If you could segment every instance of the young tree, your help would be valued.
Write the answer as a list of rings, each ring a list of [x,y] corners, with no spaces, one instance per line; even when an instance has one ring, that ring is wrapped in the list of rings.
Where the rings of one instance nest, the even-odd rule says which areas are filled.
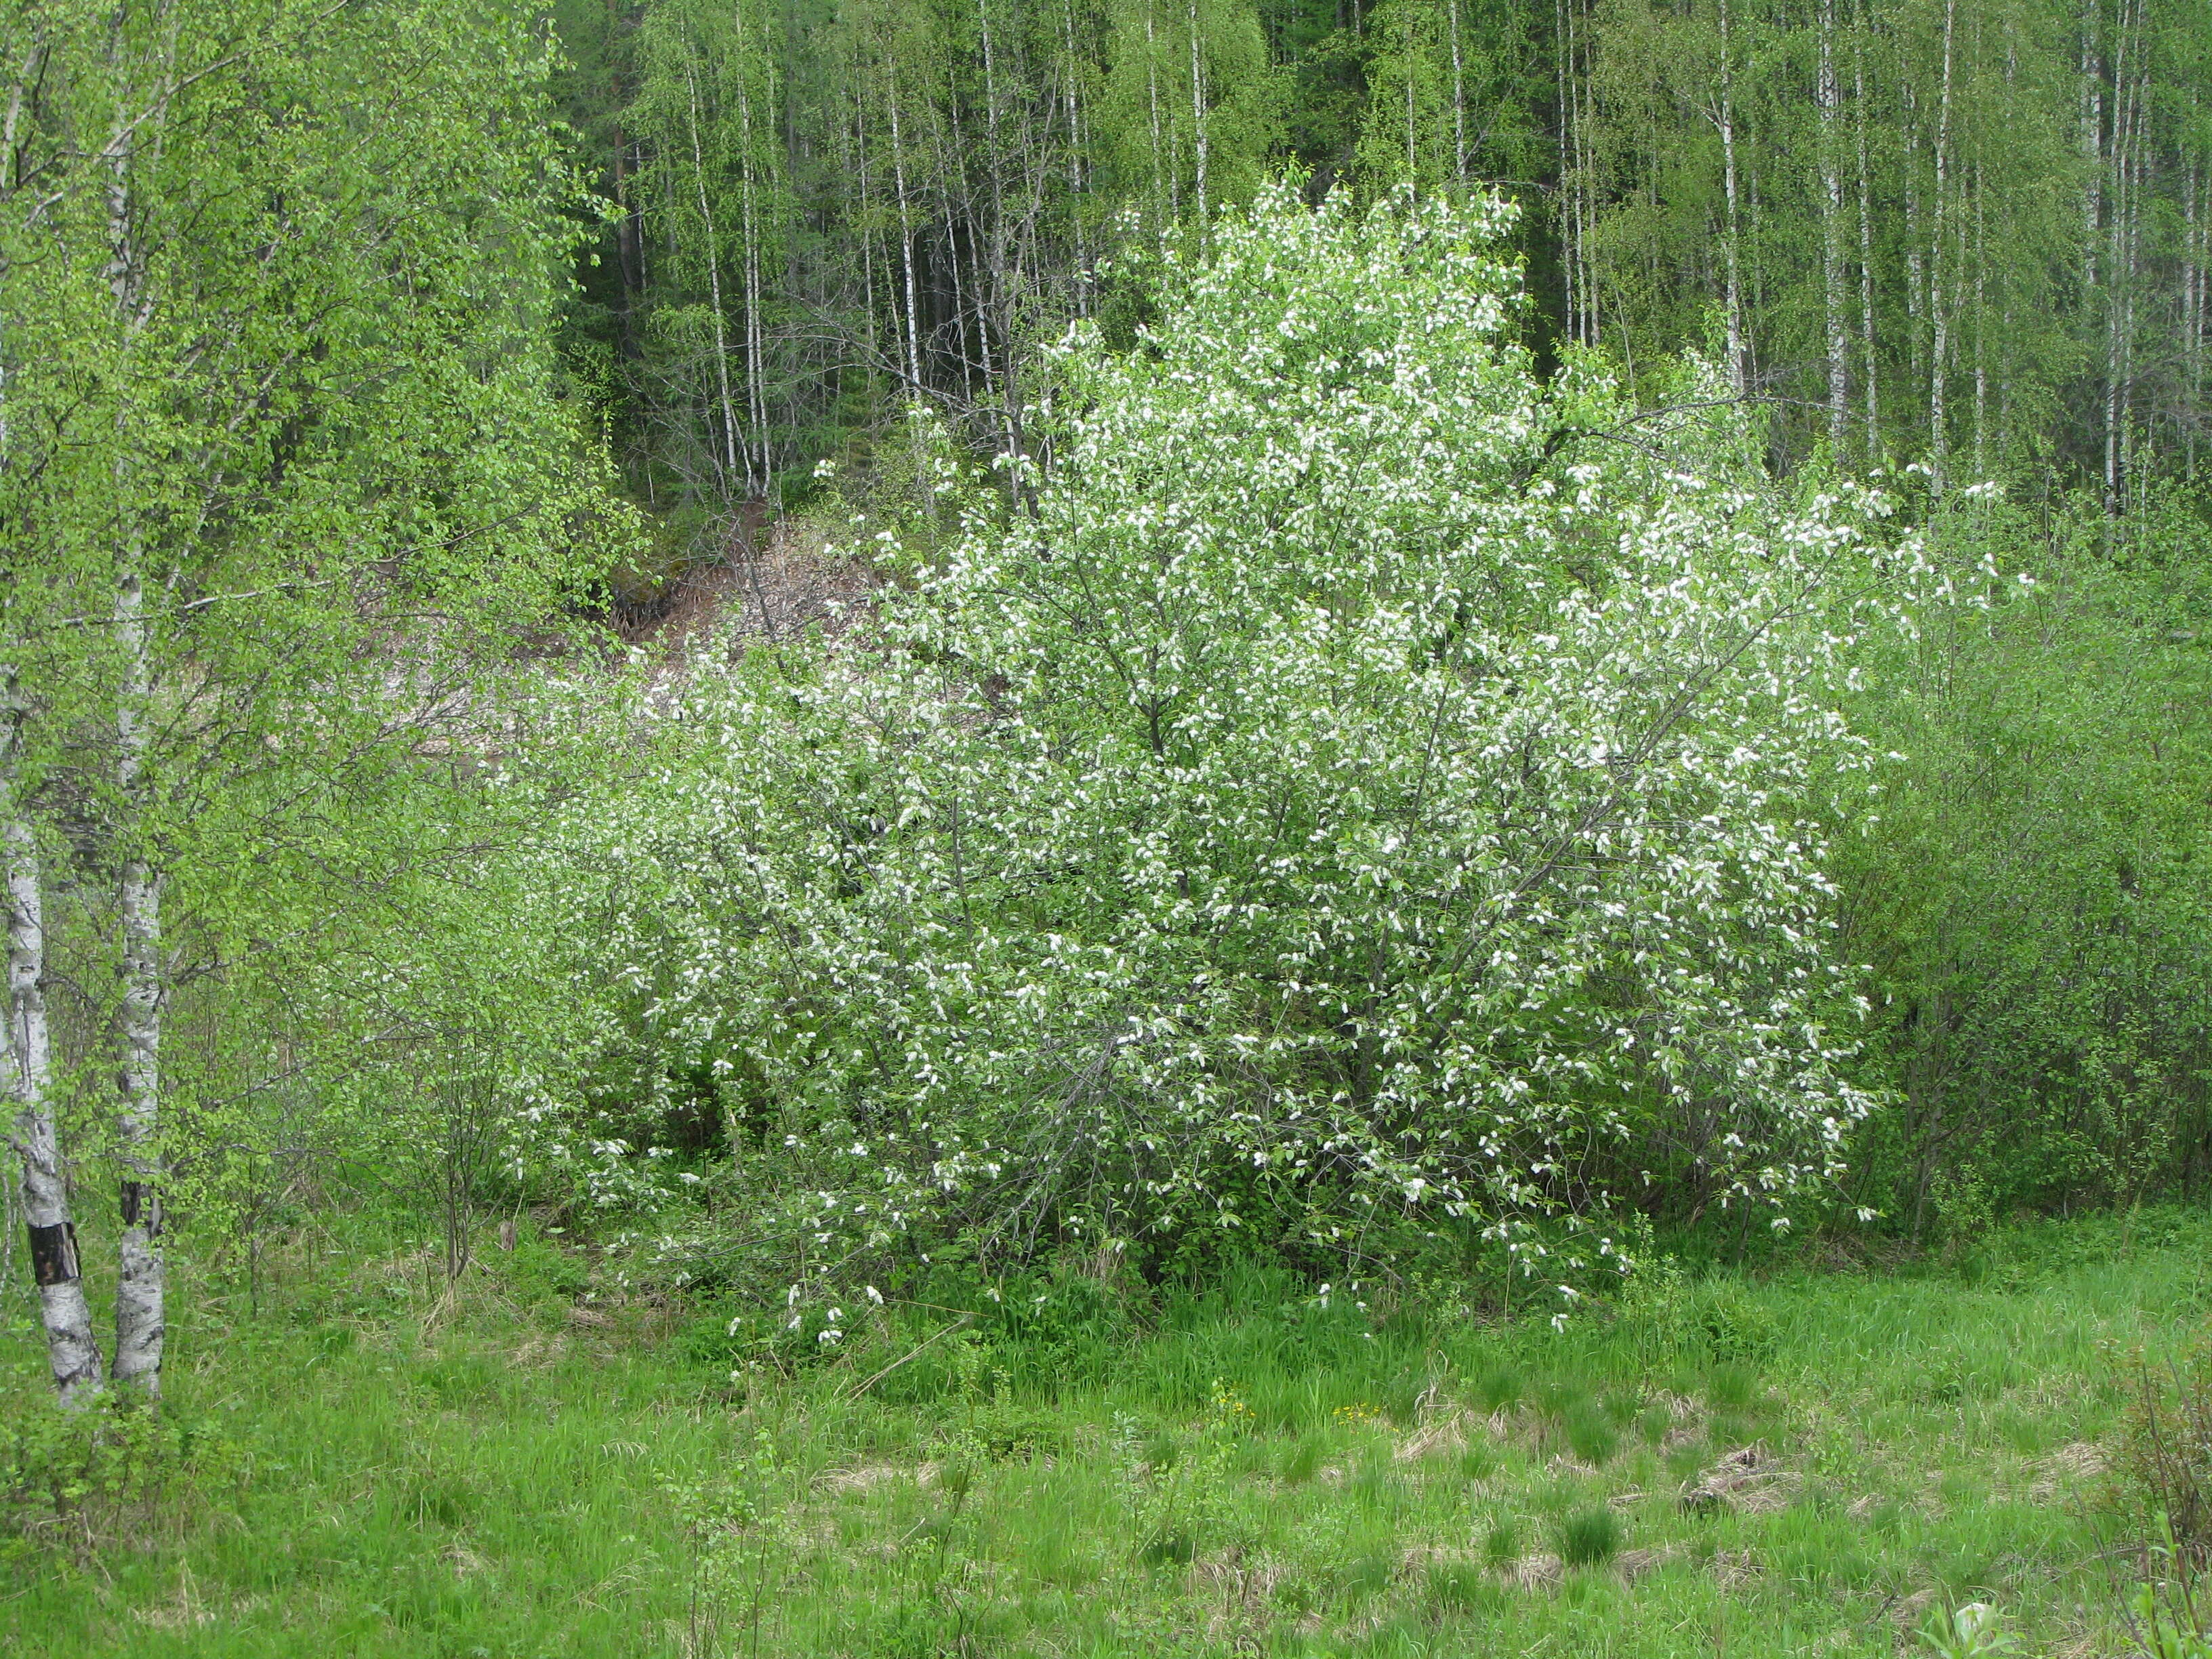
[[[35,468],[9,453],[5,500],[27,590],[105,595],[80,615],[15,610],[9,654],[40,676],[15,725],[96,721],[107,735],[11,807],[55,823],[65,787],[78,859],[111,883],[118,993],[97,1014],[116,1034],[119,1087],[106,1141],[119,1168],[121,1235],[114,1376],[157,1395],[166,1303],[161,1190],[173,1145],[163,1024],[196,951],[235,948],[200,900],[227,880],[198,860],[228,792],[329,742],[342,751],[407,741],[427,654],[505,652],[502,627],[543,616],[581,567],[564,545],[592,499],[584,447],[554,393],[544,333],[565,241],[566,177],[538,123],[545,65],[519,18],[434,0],[329,9],[282,0],[46,10],[27,25],[38,71],[18,86],[12,121],[45,161],[39,211],[9,222],[8,271],[32,274],[34,306],[11,305],[6,346],[15,362],[68,366],[9,384],[46,446]],[[27,1182],[44,1182],[44,1141],[26,1146]],[[410,629],[436,642],[422,654],[390,649]],[[258,833],[282,836],[280,803]]]

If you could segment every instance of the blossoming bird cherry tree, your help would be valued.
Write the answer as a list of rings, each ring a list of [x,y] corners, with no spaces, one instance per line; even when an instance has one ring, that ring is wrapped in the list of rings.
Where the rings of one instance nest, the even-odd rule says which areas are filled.
[[[1840,649],[1886,603],[1878,501],[1845,491],[1790,497],[1767,482],[1716,393],[1639,416],[1593,364],[1572,359],[1547,386],[1519,341],[1520,295],[1498,203],[1306,206],[1285,186],[1217,228],[1204,258],[1162,269],[1156,320],[1126,349],[1080,325],[1056,352],[1042,459],[1007,458],[1018,490],[968,489],[955,535],[885,533],[877,554],[906,579],[880,596],[876,623],[832,644],[697,668],[676,712],[676,757],[587,835],[615,872],[611,949],[647,1030],[714,1072],[774,1170],[809,1169],[804,1213],[785,1218],[817,1260],[923,1223],[987,1255],[1219,1230],[1343,1242],[1406,1207],[1504,1233],[1540,1215],[1594,1217],[1650,1180],[1685,1182],[1698,1205],[1780,1202],[1836,1170],[1844,1134],[1869,1102],[1839,1073],[1856,1005],[1837,955],[1809,785],[1861,760],[1832,697]]]

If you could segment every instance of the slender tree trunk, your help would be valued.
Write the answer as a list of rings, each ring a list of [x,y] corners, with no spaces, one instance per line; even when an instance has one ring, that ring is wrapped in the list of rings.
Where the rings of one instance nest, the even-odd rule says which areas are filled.
[[[2185,297],[2183,305],[2186,402],[2183,415],[2185,471],[2193,477],[2197,465],[2199,428],[2205,416],[2205,345],[2207,265],[2203,206],[2203,158],[2201,153],[2191,153],[2187,167],[2185,193]]]
[[[1418,156],[1416,100],[1414,70],[1415,31],[1413,14],[1409,10],[1403,18],[1404,38],[1405,114],[1408,185],[1418,185]]]
[[[165,986],[160,921],[161,878],[149,843],[150,780],[148,774],[155,690],[150,633],[144,611],[145,544],[130,483],[127,434],[116,465],[117,501],[125,528],[113,610],[114,639],[123,661],[123,682],[115,712],[117,793],[123,816],[118,901],[122,936],[118,1152],[122,1169],[113,1377],[158,1399],[165,1329],[166,1265],[161,1237],[159,1053]],[[119,127],[107,154],[108,278],[125,355],[151,315],[129,176],[130,146]]]
[[[975,252],[972,212],[967,210],[968,189],[963,162],[959,162],[957,174],[940,150],[941,202],[945,223],[945,264],[951,284],[955,343],[962,376],[962,396],[964,408],[971,412],[978,406],[974,382],[975,362],[969,345],[969,315],[968,289],[974,283],[962,281],[961,229],[964,222],[968,231],[968,252],[971,275],[981,269]],[[987,358],[984,366],[987,395],[989,389],[990,367]],[[957,201],[952,191],[957,183],[960,195]]]
[[[1732,393],[1740,398],[1746,394],[1745,348],[1740,258],[1740,214],[1730,21],[1728,0],[1721,0],[1718,12],[1722,58],[1718,128],[1723,144],[1724,179],[1725,235],[1724,258],[1726,352]]]
[[[868,133],[866,123],[866,94],[859,76],[854,76],[853,157],[858,195],[864,309],[868,333],[868,356],[871,367],[881,362],[882,354],[878,334],[878,302],[876,282],[876,228],[871,188]]]
[[[1570,86],[1571,47],[1569,28],[1569,0],[1554,0],[1557,82],[1558,167],[1557,211],[1559,219],[1565,337],[1579,342],[1580,328],[1577,234],[1579,219],[1571,202],[1574,180],[1572,116]]]
[[[1000,396],[1001,438],[1004,453],[1018,451],[1011,377],[1013,367],[1012,312],[1013,287],[1009,279],[1008,231],[1004,173],[1006,158],[1001,128],[999,76],[988,0],[978,0],[977,11],[985,80],[986,128],[992,218],[987,285],[980,280],[977,311],[981,337],[979,342],[988,376],[995,338],[1001,350]]]
[[[954,342],[961,374],[962,399],[964,408],[971,412],[977,405],[974,381],[975,362],[967,341],[969,322],[967,288],[962,278],[962,254],[959,233],[963,220],[968,222],[972,233],[972,217],[962,211],[963,204],[954,199],[952,190],[956,179],[940,153],[941,202],[945,223],[945,267],[951,289],[951,310],[954,326]],[[957,180],[964,197],[967,186],[963,176]],[[971,259],[974,238],[969,237]]]
[[[701,136],[699,101],[695,66],[690,59],[687,43],[686,76],[689,100],[689,136],[695,165],[694,180],[706,246],[720,405],[723,425],[722,488],[726,498],[736,489],[740,475],[738,451],[738,430],[730,374],[723,299],[720,282],[718,241],[705,177]]]
[[[745,313],[744,328],[745,373],[752,435],[745,447],[746,485],[749,496],[764,496],[772,470],[768,416],[764,334],[762,315],[764,288],[761,274],[761,242],[756,171],[758,158],[750,85],[749,36],[742,4],[734,9],[739,112],[741,225]]]
[[[914,252],[914,239],[900,115],[900,103],[895,52],[889,58],[889,107],[896,196],[900,227],[905,306],[904,331],[909,397],[920,397],[923,386],[919,356],[918,306]]]
[[[1582,299],[1585,343],[1594,348],[1601,343],[1601,307],[1595,221],[1597,210],[1596,169],[1594,145],[1595,108],[1591,30],[1586,0],[1569,0],[1573,26],[1574,152],[1577,169],[1576,208],[1578,218],[1577,245],[1581,251]]]
[[[1071,236],[1075,271],[1074,295],[1077,315],[1088,316],[1091,312],[1091,273],[1085,217],[1084,157],[1085,149],[1079,70],[1081,61],[1077,39],[1073,0],[1063,0],[1066,58],[1065,100],[1068,140],[1068,180]]]
[[[1881,440],[1871,180],[1869,150],[1863,33],[1865,21],[1863,9],[1854,34],[1854,80],[1861,337],[1863,357],[1863,393],[1866,414],[1865,454],[1870,464],[1881,454]]]
[[[1843,191],[1836,146],[1839,92],[1834,62],[1834,0],[1820,0],[1819,16],[1819,54],[1816,95],[1820,114],[1820,170],[1822,187],[1824,305],[1826,348],[1829,435],[1832,453],[1839,462],[1844,450],[1849,399],[1845,338],[1842,236]]]
[[[2122,165],[2126,171],[2125,232],[2119,264],[2119,478],[2124,492],[2135,477],[2135,308],[2143,289],[2143,194],[2150,185],[2150,142],[2145,131],[2150,122],[2150,51],[2142,0],[2135,0],[2135,83],[2128,94],[2128,144]]]
[[[2098,239],[2102,223],[2103,141],[2102,62],[2100,49],[2100,0],[2084,0],[2081,9],[2079,131],[2086,177],[2083,195],[2083,234],[2081,279],[2085,302],[2096,289]]]
[[[1209,214],[1208,180],[1209,133],[1202,69],[1202,35],[1197,0],[1188,0],[1188,19],[1190,33],[1190,85],[1194,114],[1194,200],[1201,246],[1207,237]]]
[[[1988,369],[1986,280],[1989,266],[1985,207],[1981,167],[1978,161],[1974,169],[1972,189],[1973,209],[1973,354],[1974,373],[1973,452],[1976,477],[1988,477],[1988,422],[1989,374]]]
[[[122,939],[121,1059],[118,1148],[124,1169],[113,1374],[118,1382],[137,1382],[149,1396],[158,1396],[165,1325],[165,1264],[163,1253],[159,1130],[159,1054],[164,999],[160,908],[162,881],[143,846],[132,848],[123,862],[118,891]],[[117,722],[118,794],[134,819],[143,823],[153,690],[149,633],[144,612],[140,550],[134,547],[117,595],[114,623],[126,667]]]
[[[1922,155],[1922,128],[1916,90],[1908,76],[1903,86],[1905,161],[1903,169],[1905,218],[1905,295],[1907,315],[1907,385],[1917,386],[1924,380],[1924,343],[1927,319],[1927,264],[1920,168]]]
[[[2128,92],[2136,40],[2132,33],[2128,0],[2122,0],[2112,57],[2112,105],[2109,166],[2107,229],[2104,276],[2106,313],[2104,381],[2104,506],[2108,517],[2117,517],[2121,510],[2126,413],[2122,405],[2128,328],[2127,289],[2130,284],[2128,234],[2133,206],[2129,199],[2128,169],[2130,139],[2130,101]]]
[[[1460,15],[1461,0],[1447,0],[1453,82],[1454,139],[1454,163],[1452,175],[1455,182],[1466,179],[1468,164],[1466,92]]]
[[[1164,198],[1167,205],[1166,217],[1158,221],[1159,231],[1164,236],[1167,222],[1179,216],[1176,178],[1171,158],[1165,157],[1158,77],[1158,54],[1156,30],[1156,0],[1146,0],[1146,68],[1153,186],[1153,210],[1157,218]]]
[[[1956,0],[1945,0],[1941,86],[1937,132],[1934,153],[1935,213],[1930,252],[1929,297],[1931,337],[1929,380],[1930,485],[1940,498],[1948,487],[1948,434],[1946,394],[1950,349],[1951,301],[1945,289],[1946,256],[1950,232],[1949,155],[1953,111]]]
[[[20,758],[27,714],[17,690],[15,670],[0,671],[0,856],[5,857],[8,943],[7,1026],[0,1049],[8,1093],[15,1107],[14,1144],[21,1163],[19,1194],[52,1379],[64,1404],[76,1403],[101,1389],[104,1370],[84,1290],[64,1170],[52,1105],[52,1049],[46,1004],[41,867],[36,840],[25,801]]]

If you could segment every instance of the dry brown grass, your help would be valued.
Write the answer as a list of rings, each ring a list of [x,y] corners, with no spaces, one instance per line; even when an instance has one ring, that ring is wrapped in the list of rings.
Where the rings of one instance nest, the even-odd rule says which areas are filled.
[[[787,520],[770,524],[756,510],[732,527],[719,557],[687,562],[655,583],[640,583],[636,596],[617,610],[616,628],[627,642],[674,659],[720,629],[742,641],[779,641],[799,637],[812,629],[833,635],[866,615],[878,577],[865,562],[831,552],[819,529]]]

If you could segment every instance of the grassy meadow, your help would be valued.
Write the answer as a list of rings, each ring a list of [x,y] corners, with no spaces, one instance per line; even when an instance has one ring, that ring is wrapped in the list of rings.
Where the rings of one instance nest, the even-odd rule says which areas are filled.
[[[529,1233],[447,1289],[420,1254],[337,1255],[302,1234],[255,1285],[189,1285],[160,1418],[101,1411],[68,1423],[37,1395],[42,1364],[21,1283],[9,1292],[1,1650],[36,1656],[929,1656],[1870,1655],[1923,1650],[1930,1615],[1972,1599],[1994,1602],[2025,1654],[2124,1652],[2105,1550],[2141,1518],[2108,1468],[2133,1389],[2134,1358],[2182,1351],[2204,1322],[2212,1222],[2166,1211],[2003,1231],[1963,1266],[1652,1273],[1615,1308],[1502,1324],[1448,1304],[1362,1307],[1253,1272],[1203,1296],[1041,1278],[973,1299],[896,1298],[843,1310],[843,1339],[776,1355],[714,1307],[618,1295],[611,1272]]]

